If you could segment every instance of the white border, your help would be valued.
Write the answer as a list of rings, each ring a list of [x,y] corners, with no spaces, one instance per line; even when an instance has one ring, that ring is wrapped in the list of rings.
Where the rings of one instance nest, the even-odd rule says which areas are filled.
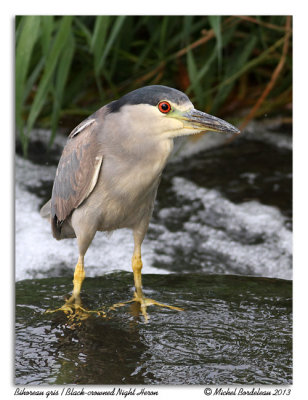
[[[2,311],[6,309],[6,314],[1,312],[2,324],[2,368],[1,377],[2,397],[8,399],[13,398],[14,389],[12,372],[13,342],[14,332],[13,328],[14,302],[13,298],[14,289],[12,277],[14,232],[12,222],[14,208],[13,177],[14,142],[13,138],[14,126],[14,16],[26,14],[46,14],[61,15],[66,14],[81,15],[116,14],[139,15],[143,14],[158,15],[178,15],[195,14],[232,15],[236,14],[247,15],[278,15],[284,14],[293,15],[294,34],[293,38],[294,48],[294,186],[294,208],[295,212],[294,227],[295,231],[294,240],[295,253],[294,258],[295,271],[294,296],[295,326],[294,337],[294,383],[290,399],[300,399],[306,395],[305,384],[307,369],[306,363],[307,355],[307,295],[307,245],[307,211],[308,207],[307,184],[307,117],[308,96],[307,83],[307,13],[304,1],[283,2],[259,0],[255,3],[242,0],[185,2],[167,0],[154,2],[136,1],[100,1],[72,2],[60,0],[47,1],[29,0],[18,1],[2,2],[0,15],[1,21],[1,87],[1,150],[0,165],[2,189],[1,194],[1,217],[2,222],[1,259],[2,276],[1,297]],[[206,398],[199,387],[179,387],[160,387],[161,398],[187,398],[187,394],[195,399]]]

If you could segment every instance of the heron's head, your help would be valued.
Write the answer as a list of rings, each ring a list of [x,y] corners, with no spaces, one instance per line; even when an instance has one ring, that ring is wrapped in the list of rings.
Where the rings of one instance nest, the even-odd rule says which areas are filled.
[[[237,128],[223,120],[195,109],[187,95],[180,91],[169,87],[158,85],[153,85],[140,88],[129,93],[108,105],[109,113],[116,113],[114,116],[126,131],[137,134],[156,136],[166,138],[171,138],[199,133],[204,133],[208,131],[236,134],[241,133]]]

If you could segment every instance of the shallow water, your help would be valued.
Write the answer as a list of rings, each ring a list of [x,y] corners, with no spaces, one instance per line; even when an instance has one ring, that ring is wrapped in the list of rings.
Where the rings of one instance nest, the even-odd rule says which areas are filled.
[[[67,278],[28,280],[17,282],[16,321],[16,384],[192,384],[292,384],[292,351],[291,282],[283,280],[234,276],[194,274],[176,275],[155,275],[144,276],[145,294],[157,300],[184,308],[182,312],[152,306],[148,308],[150,319],[147,325],[130,305],[110,312],[107,318],[92,316],[80,325],[68,322],[63,313],[43,314],[48,307],[55,308],[62,305],[63,295],[71,291],[71,280]],[[86,280],[84,286],[83,305],[91,310],[129,299],[131,295],[132,276],[124,271]]]
[[[36,152],[28,161],[16,156],[16,384],[171,384],[290,384],[292,380],[292,300],[291,289],[292,269],[292,141],[290,135],[272,131],[256,124],[238,140],[224,147],[221,136],[210,135],[198,141],[180,142],[176,146],[179,150],[164,171],[148,233],[143,244],[143,270],[145,294],[159,301],[185,308],[184,313],[153,307],[149,308],[150,322],[146,325],[134,308],[128,306],[109,313],[107,318],[92,316],[80,325],[69,323],[63,313],[43,314],[47,309],[59,307],[72,288],[72,276],[77,257],[76,240],[56,241],[52,238],[49,225],[39,217],[39,208],[49,197],[63,139],[59,136],[54,150],[47,157],[38,143]],[[84,306],[93,310],[132,297],[132,278],[130,262],[133,249],[132,233],[121,229],[109,237],[101,233],[97,234],[86,256],[86,276],[82,296]]]

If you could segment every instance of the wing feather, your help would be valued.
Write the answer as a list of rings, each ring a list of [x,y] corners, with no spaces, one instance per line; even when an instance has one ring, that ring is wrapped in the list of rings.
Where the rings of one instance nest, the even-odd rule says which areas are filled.
[[[60,238],[61,226],[65,220],[69,217],[73,210],[77,208],[90,194],[96,185],[102,164],[103,158],[97,139],[97,121],[90,117],[74,129],[69,136],[67,143],[64,148],[57,170],[52,192],[51,205],[51,217],[53,234],[56,238]]]

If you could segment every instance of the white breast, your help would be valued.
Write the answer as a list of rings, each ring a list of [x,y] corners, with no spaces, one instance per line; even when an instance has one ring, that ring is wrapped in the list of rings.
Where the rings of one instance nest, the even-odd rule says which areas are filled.
[[[89,202],[94,204],[100,208],[101,212],[101,223],[100,230],[112,230],[123,227],[129,227],[134,224],[150,209],[155,195],[158,182],[163,169],[172,150],[173,144],[172,140],[167,140],[154,147],[152,151],[146,153],[143,157],[133,160],[130,155],[128,158],[115,154],[111,155],[103,159],[103,164],[98,184],[90,197]]]

